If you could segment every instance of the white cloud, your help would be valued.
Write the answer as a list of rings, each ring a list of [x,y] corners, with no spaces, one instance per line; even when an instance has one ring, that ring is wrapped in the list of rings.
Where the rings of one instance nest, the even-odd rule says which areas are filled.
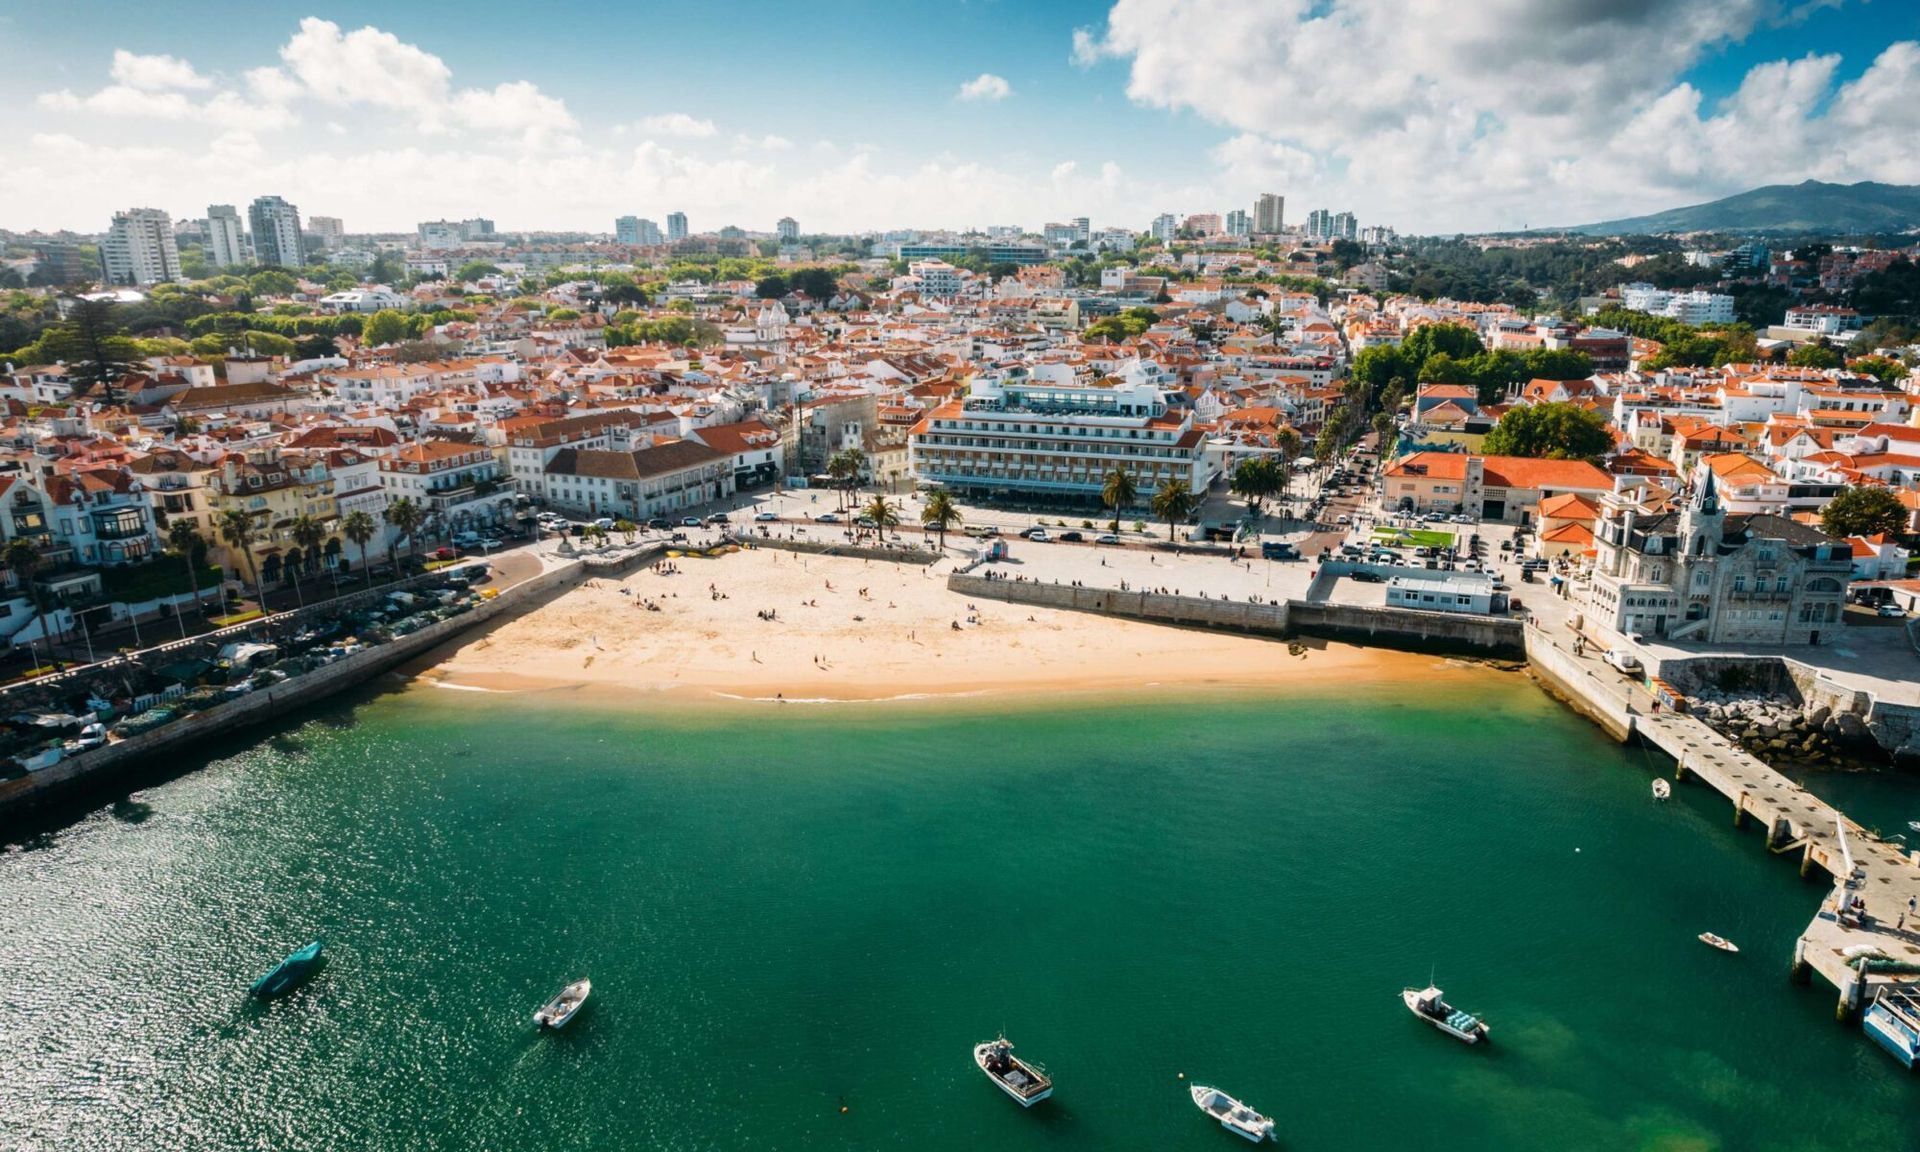
[[[1105,54],[1103,43],[1092,29],[1081,27],[1073,30],[1071,56],[1072,62],[1083,68],[1090,67],[1099,61]]]
[[[712,120],[698,119],[681,111],[654,115],[642,118],[636,125],[640,130],[651,134],[685,138],[700,138],[714,136],[717,130]]]
[[[990,73],[983,73],[974,79],[963,83],[958,89],[957,98],[964,101],[974,101],[997,102],[1006,98],[1011,92],[1010,84],[1003,77]]]
[[[303,94],[331,104],[367,104],[412,112],[436,119],[448,101],[451,71],[440,58],[371,25],[345,34],[337,23],[309,16],[279,53],[284,63],[302,86]]]
[[[173,89],[205,89],[212,86],[211,80],[198,74],[187,61],[168,55],[140,55],[121,49],[115,51],[110,74],[115,81],[128,87],[145,91],[161,91]]]
[[[113,117],[147,118],[177,120],[186,118],[195,110],[192,103],[183,93],[142,91],[125,85],[114,84],[81,98],[68,89],[43,94],[36,98],[37,105],[52,110],[70,112],[84,112]]]

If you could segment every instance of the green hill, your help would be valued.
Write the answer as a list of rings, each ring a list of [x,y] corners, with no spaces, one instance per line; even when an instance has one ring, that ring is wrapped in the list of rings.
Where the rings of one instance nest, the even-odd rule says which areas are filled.
[[[1809,180],[1799,184],[1766,186],[1723,199],[1639,217],[1604,222],[1566,229],[1590,235],[1650,234],[1711,231],[1788,233],[1793,232],[1850,233],[1897,232],[1920,228],[1920,187],[1863,182],[1846,186]]]

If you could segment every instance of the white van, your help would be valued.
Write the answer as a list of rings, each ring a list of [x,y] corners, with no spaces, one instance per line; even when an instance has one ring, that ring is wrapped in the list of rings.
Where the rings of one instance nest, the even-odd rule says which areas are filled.
[[[1626,674],[1633,674],[1638,672],[1641,667],[1639,660],[1629,649],[1622,647],[1609,648],[1604,657],[1605,662],[1619,671]]]

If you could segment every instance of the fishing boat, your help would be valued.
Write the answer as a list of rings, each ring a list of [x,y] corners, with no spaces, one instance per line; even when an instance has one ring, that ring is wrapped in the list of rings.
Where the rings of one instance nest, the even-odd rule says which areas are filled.
[[[1657,778],[1652,781],[1652,794],[1655,799],[1663,801],[1669,799],[1671,795],[1671,785],[1665,778]]]
[[[564,1027],[578,1012],[591,992],[591,982],[587,979],[582,979],[568,985],[532,1015],[535,1022],[539,1027],[557,1029]]]
[[[1404,988],[1402,995],[1403,1001],[1415,1015],[1443,1032],[1470,1045],[1489,1038],[1489,1028],[1485,1023],[1469,1013],[1455,1008],[1444,1000],[1443,991],[1431,984],[1423,989]]]
[[[1053,1085],[1045,1070],[1012,1054],[1013,1045],[1002,1036],[993,1041],[977,1044],[972,1051],[976,1064],[1006,1094],[1026,1108],[1051,1096]]]
[[[1716,934],[1709,932],[1704,932],[1697,936],[1699,940],[1717,949],[1730,953],[1739,953],[1739,948],[1730,941]]]
[[[264,975],[254,982],[250,989],[250,994],[261,999],[272,999],[290,991],[308,978],[318,966],[324,941],[317,940],[290,954]]]
[[[1920,990],[1890,984],[1881,988],[1862,1018],[1862,1025],[1865,1032],[1911,1070],[1920,1060]]]
[[[1256,1112],[1221,1090],[1195,1083],[1189,1091],[1196,1106],[1219,1121],[1222,1127],[1253,1142],[1264,1142],[1272,1137],[1274,1121]]]

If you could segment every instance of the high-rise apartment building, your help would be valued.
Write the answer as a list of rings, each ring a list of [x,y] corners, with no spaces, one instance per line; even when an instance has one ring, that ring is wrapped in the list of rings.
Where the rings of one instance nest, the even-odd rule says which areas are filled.
[[[298,208],[276,195],[258,197],[251,205],[249,214],[255,259],[261,266],[298,267],[305,264]]]
[[[345,246],[345,233],[342,218],[326,216],[313,216],[308,222],[308,229],[321,245],[330,250],[336,250]]]
[[[637,245],[641,244],[640,235],[640,218],[632,215],[616,217],[614,232],[615,242],[620,244]]]
[[[171,219],[165,211],[147,208],[136,208],[116,214],[100,249],[104,277],[110,284],[142,286],[181,279],[180,261]]]
[[[1077,227],[1071,223],[1047,222],[1042,229],[1042,238],[1049,248],[1070,248],[1078,241]]]
[[[689,236],[687,216],[681,212],[673,212],[667,216],[667,238],[669,242],[684,240]]]
[[[1182,224],[1183,229],[1197,236],[1206,237],[1220,234],[1223,229],[1221,217],[1216,213],[1198,213],[1188,216]]]
[[[798,222],[793,217],[783,217],[776,224],[776,236],[782,242],[792,242],[797,241],[800,232]]]
[[[91,278],[88,260],[84,259],[77,243],[66,240],[48,240],[35,245],[36,264],[35,273],[41,282],[59,286],[75,285]]]
[[[1080,244],[1084,245],[1090,242],[1091,236],[1090,217],[1075,217],[1072,222],[1075,234],[1075,240]]]
[[[1358,227],[1355,215],[1350,212],[1341,212],[1333,216],[1329,222],[1329,233],[1331,239],[1357,240]]]
[[[218,268],[241,267],[252,263],[251,250],[242,220],[236,208],[231,205],[209,205],[206,250],[210,265]]]
[[[1325,209],[1315,209],[1308,214],[1306,226],[1306,236],[1311,239],[1326,239],[1331,238],[1331,229],[1332,213]]]
[[[1234,209],[1227,213],[1224,226],[1227,235],[1235,237],[1245,237],[1251,234],[1251,216],[1246,210]]]
[[[1153,237],[1163,243],[1171,244],[1177,235],[1178,225],[1176,217],[1170,213],[1163,213],[1156,217],[1150,226],[1150,230]]]
[[[1258,198],[1254,207],[1253,222],[1253,233],[1259,235],[1278,235],[1284,230],[1284,196],[1271,193],[1263,193]]]
[[[470,241],[479,240],[491,240],[495,235],[495,226],[494,221],[488,218],[471,218],[460,221],[460,225],[463,239]]]
[[[459,248],[464,244],[466,238],[461,222],[443,220],[420,222],[417,226],[418,246],[425,251],[436,251]]]

